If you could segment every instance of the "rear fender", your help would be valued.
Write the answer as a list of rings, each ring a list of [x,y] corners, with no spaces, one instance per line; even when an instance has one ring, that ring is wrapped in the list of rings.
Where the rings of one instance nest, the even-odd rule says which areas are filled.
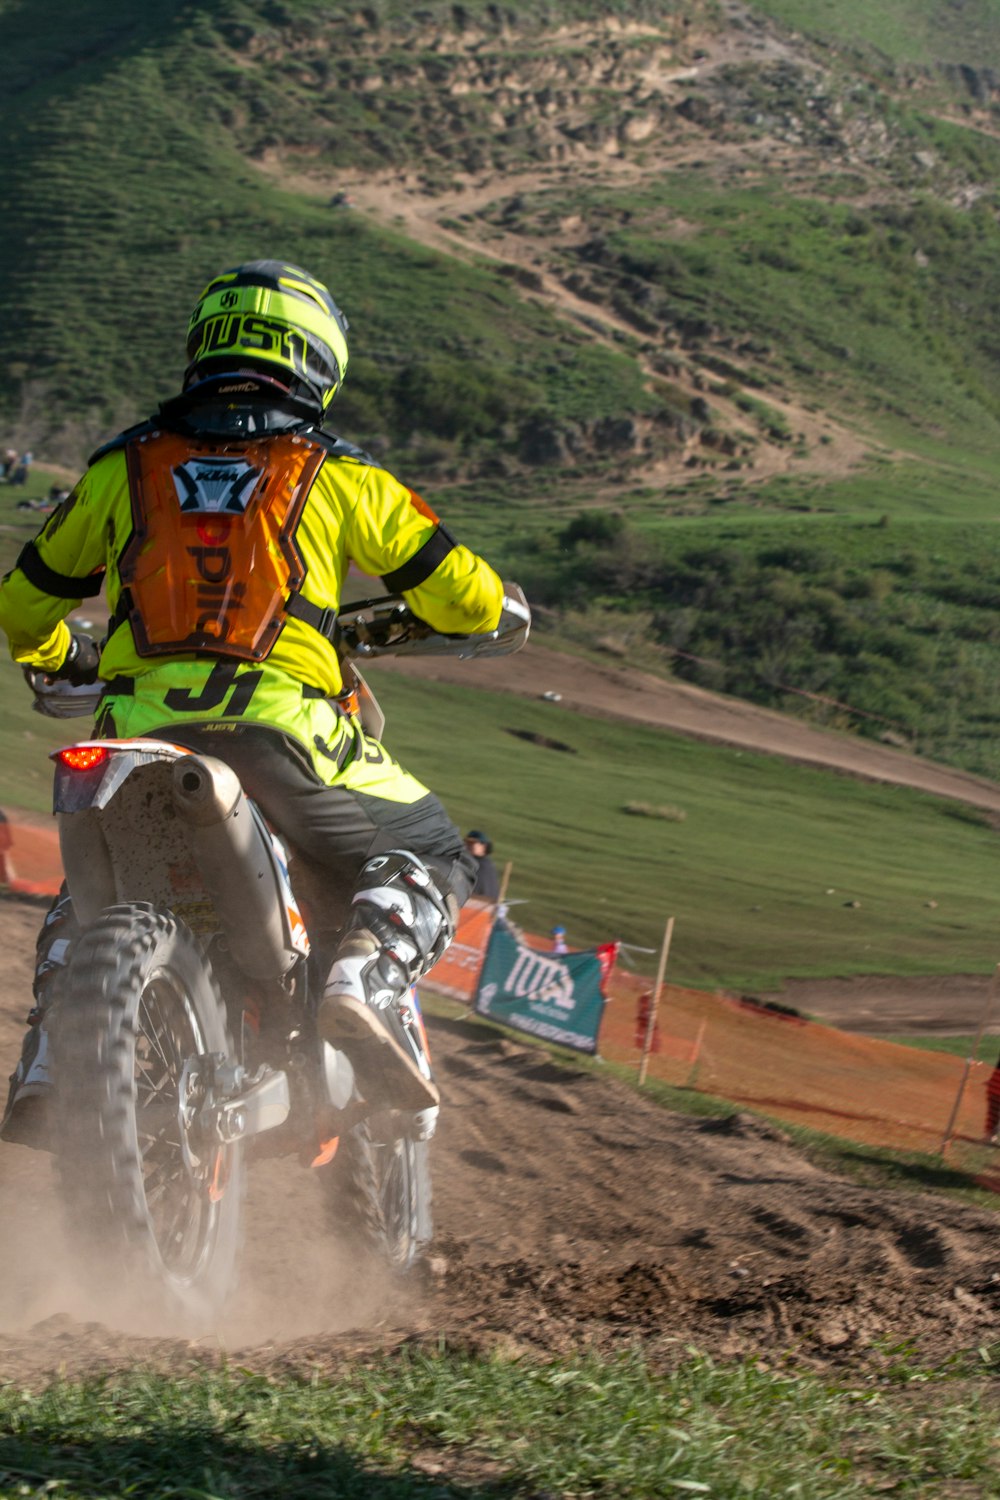
[[[171,765],[186,751],[159,740],[81,741],[52,754],[55,764],[54,805],[67,884],[80,926],[89,926],[107,907],[128,899],[168,907],[197,929],[205,923],[190,922],[192,902],[204,908],[204,894],[197,891],[197,874],[182,830],[178,830],[169,797]],[[87,751],[95,757],[87,766]]]
[[[170,763],[189,752],[168,742],[151,739],[147,740],[104,740],[82,741],[52,752],[50,757],[55,763],[53,812],[57,815],[105,807],[125,780],[140,767],[160,761]],[[95,756],[92,765],[73,764],[67,757],[76,755],[82,759],[86,751]]]
[[[245,848],[234,838],[224,815],[217,826],[213,859],[206,859],[203,834],[177,804],[176,784],[182,761],[205,771],[209,762],[170,742],[149,739],[84,741],[52,756],[56,763],[54,800],[66,880],[82,927],[90,924],[109,906],[124,901],[141,901],[170,910],[203,938],[224,930],[235,956],[254,956],[249,972],[269,976],[284,973],[309,947],[305,926],[289,882],[286,853],[280,839],[268,829],[255,806],[240,793],[238,781],[222,763],[215,763],[245,811],[239,820]],[[239,896],[240,876],[249,881],[245,903]],[[88,750],[98,758],[85,765]],[[72,752],[81,769],[65,758]],[[260,929],[265,923],[271,930],[268,938]]]

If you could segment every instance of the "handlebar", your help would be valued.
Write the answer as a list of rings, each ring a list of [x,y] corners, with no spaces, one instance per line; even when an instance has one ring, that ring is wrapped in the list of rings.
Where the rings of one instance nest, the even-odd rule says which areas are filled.
[[[505,590],[500,620],[492,632],[461,635],[447,635],[435,631],[414,615],[405,602],[393,595],[362,601],[343,610],[337,615],[337,649],[342,658],[370,660],[387,655],[452,655],[460,659],[511,654],[525,645],[530,629],[530,610],[522,590],[515,584],[507,584]]]
[[[60,719],[96,715],[104,686],[100,681],[85,685],[74,685],[64,680],[52,679],[36,669],[26,668],[23,673],[34,695],[33,709],[45,716]]]
[[[484,634],[448,635],[438,633],[414,615],[405,602],[397,596],[384,596],[358,602],[342,608],[336,616],[335,646],[342,661],[371,660],[390,655],[451,655],[463,659],[511,654],[525,645],[530,629],[530,609],[519,585],[506,583],[500,620],[494,630]],[[23,672],[34,695],[33,709],[49,718],[95,716],[105,684],[75,686],[29,667]]]

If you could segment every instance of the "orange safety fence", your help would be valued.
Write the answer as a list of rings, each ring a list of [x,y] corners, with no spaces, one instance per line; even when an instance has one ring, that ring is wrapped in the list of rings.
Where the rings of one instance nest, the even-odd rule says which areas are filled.
[[[62,868],[58,837],[54,823],[12,810],[0,814],[0,886],[18,895],[41,896],[56,895],[62,880]]]
[[[444,955],[425,977],[424,982],[436,991],[452,998],[471,1000],[475,993],[496,911],[495,904],[470,899],[461,911],[455,938]]]
[[[896,1044],[840,1030],[747,998],[663,985],[646,1077],[704,1092],[783,1120],[865,1145],[938,1155],[947,1143],[947,1159],[995,1191],[1000,1191],[1000,1150],[984,1144],[992,1063],[972,1063],[954,1055]],[[639,1069],[653,981],[618,967],[612,971],[598,1041],[599,1056]],[[474,902],[463,910],[454,946],[424,981],[428,987],[471,1002],[492,924],[493,907]],[[542,951],[552,948],[548,939],[524,932],[524,941]]]
[[[901,1045],[843,1031],[746,999],[664,985],[646,1076],[716,1096],[780,1119],[862,1144],[937,1155],[948,1136],[948,1158],[963,1169],[981,1175],[984,1185],[1000,1191],[1000,1151],[983,1143],[988,1108],[987,1089],[995,1058],[986,1063],[973,1063],[965,1079],[966,1062],[958,1056]],[[612,975],[599,1040],[600,1055],[611,1061],[639,1066],[644,1028],[640,1023],[651,980],[619,969]],[[965,1084],[957,1114],[951,1119],[964,1078]]]

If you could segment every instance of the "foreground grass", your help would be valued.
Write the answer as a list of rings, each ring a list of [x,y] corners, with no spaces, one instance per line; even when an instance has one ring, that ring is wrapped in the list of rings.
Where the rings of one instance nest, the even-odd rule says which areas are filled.
[[[56,1494],[67,1500],[96,1496],[182,1496],[202,1500],[271,1495],[377,1500],[536,1496],[662,1497],[682,1493],[729,1497],[852,1497],[887,1491],[899,1496],[997,1495],[997,1405],[992,1353],[982,1350],[979,1373],[918,1367],[904,1352],[876,1384],[770,1369],[756,1362],[724,1366],[695,1353],[673,1371],[658,1373],[634,1352],[607,1362],[587,1357],[541,1364],[505,1359],[478,1359],[443,1350],[400,1354],[332,1374],[272,1379],[238,1370],[192,1371],[176,1379],[140,1372],[26,1393],[9,1386],[0,1392],[0,1495]]]

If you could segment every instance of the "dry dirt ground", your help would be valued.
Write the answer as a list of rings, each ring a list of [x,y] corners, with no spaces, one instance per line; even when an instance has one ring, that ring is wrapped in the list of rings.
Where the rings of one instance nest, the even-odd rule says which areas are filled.
[[[0,1144],[0,1379],[28,1381],[149,1362],[168,1367],[237,1350],[240,1364],[263,1370],[332,1368],[348,1357],[412,1340],[549,1354],[589,1346],[606,1351],[642,1339],[659,1359],[680,1356],[689,1344],[716,1355],[788,1355],[813,1367],[885,1363],[893,1346],[910,1341],[929,1359],[995,1339],[1000,1327],[1000,1261],[996,1215],[949,1199],[861,1187],[809,1162],[778,1128],[742,1113],[724,1121],[684,1117],[656,1106],[611,1078],[556,1066],[530,1046],[486,1032],[456,1006],[452,1017],[431,1021],[431,1038],[445,1101],[433,1153],[437,1236],[406,1297],[338,1264],[321,1217],[318,1183],[292,1160],[260,1162],[252,1173],[246,1270],[225,1325],[194,1345],[170,1338],[171,1330],[122,1331],[109,1307],[83,1304],[63,1244],[49,1160],[22,1148]],[[1000,789],[892,750],[816,731],[742,704],[614,666],[604,670],[531,646],[521,659],[473,664],[477,683],[514,694],[558,690],[566,707],[613,703],[627,717],[839,767],[845,773],[899,781],[1000,811]],[[932,1026],[941,991],[871,980],[815,986],[793,998],[813,1012],[868,1030],[890,1010],[900,1030]],[[0,1059],[13,1066],[30,991],[30,959],[40,909],[26,902],[0,901],[0,935],[7,961],[0,989]],[[391,665],[429,678],[464,674],[464,664],[434,661]],[[954,978],[949,991],[978,1015],[983,982]]]
[[[230,1317],[218,1332],[194,1345],[170,1339],[167,1328],[142,1336],[116,1330],[105,1308],[83,1305],[64,1252],[48,1159],[18,1147],[0,1145],[0,1379],[37,1381],[49,1373],[116,1369],[147,1361],[166,1367],[236,1349],[239,1364],[263,1370],[332,1368],[346,1358],[409,1340],[546,1354],[591,1347],[606,1351],[643,1339],[657,1358],[670,1360],[692,1345],[717,1355],[787,1354],[813,1367],[889,1360],[888,1348],[911,1338],[928,1358],[996,1338],[1000,1308],[1000,1264],[995,1215],[947,1199],[887,1193],[850,1183],[808,1162],[779,1129],[745,1114],[724,1120],[687,1118],[656,1106],[613,1079],[556,1066],[533,1048],[485,1031],[456,1009],[455,1016],[432,1022],[431,1037],[446,1104],[433,1150],[437,1235],[430,1257],[405,1297],[381,1285],[360,1286],[337,1264],[321,1221],[317,1179],[290,1159],[258,1163],[251,1193],[247,1270]],[[0,1002],[0,1055],[12,1058],[19,1039],[36,909],[8,901],[0,909],[9,967]]]

